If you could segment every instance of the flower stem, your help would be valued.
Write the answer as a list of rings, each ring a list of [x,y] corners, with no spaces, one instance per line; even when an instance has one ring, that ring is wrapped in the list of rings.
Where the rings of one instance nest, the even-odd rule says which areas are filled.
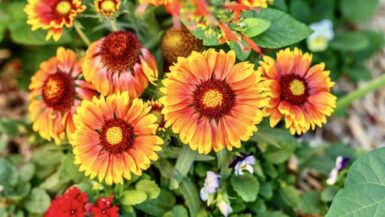
[[[378,89],[384,86],[385,86],[385,74],[381,76],[374,79],[366,84],[366,86],[360,88],[352,92],[347,95],[340,98],[337,102],[336,111],[346,108],[348,106],[354,101],[364,96],[369,93]]]
[[[118,28],[115,20],[110,19],[110,23],[112,31],[115,31],[113,32],[118,31],[120,30]]]
[[[89,39],[82,29],[82,27],[80,23],[76,22],[75,21],[74,27],[76,31],[84,43],[85,43],[88,47],[91,43]]]

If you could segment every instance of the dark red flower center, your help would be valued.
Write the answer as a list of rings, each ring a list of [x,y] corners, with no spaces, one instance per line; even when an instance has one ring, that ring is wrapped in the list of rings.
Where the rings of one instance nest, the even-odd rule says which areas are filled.
[[[229,114],[234,104],[235,100],[235,94],[231,87],[224,81],[219,80],[215,79],[212,79],[199,84],[196,88],[194,92],[194,106],[197,111],[202,115],[207,117],[211,119],[217,119],[225,115]]]
[[[285,75],[281,77],[280,85],[281,87],[281,99],[287,101],[292,104],[297,105],[302,105],[307,99],[309,95],[308,86],[308,85],[305,79],[297,75],[289,74],[291,75]]]
[[[110,70],[114,72],[121,72],[126,71],[132,68],[139,60],[140,50],[142,46],[140,42],[137,37],[133,33],[124,31],[115,32],[111,33],[103,40],[101,49],[100,53],[103,64]]]
[[[72,105],[74,100],[75,94],[75,90],[73,78],[67,73],[57,72],[57,73],[50,75],[46,80],[43,85],[42,90],[42,94],[43,100],[47,106],[52,108],[55,110],[63,111],[69,109]]]
[[[132,126],[121,119],[111,119],[104,124],[100,133],[100,139],[101,143],[107,151],[111,152],[112,153],[121,153],[125,151],[133,145],[134,141],[134,130]]]

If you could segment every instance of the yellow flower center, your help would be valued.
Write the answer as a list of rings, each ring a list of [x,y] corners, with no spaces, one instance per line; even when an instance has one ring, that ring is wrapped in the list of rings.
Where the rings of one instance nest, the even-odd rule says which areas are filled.
[[[56,6],[56,11],[60,14],[65,15],[69,13],[71,9],[72,8],[70,3],[67,1],[63,1],[59,2]]]
[[[116,126],[115,126],[107,129],[106,134],[105,134],[107,142],[112,145],[115,145],[121,143],[123,139],[123,133],[121,128]]]
[[[222,93],[216,90],[208,90],[204,95],[202,99],[202,103],[207,107],[212,108],[222,105],[222,101],[223,97]]]
[[[293,95],[298,96],[303,95],[305,92],[305,88],[306,88],[304,83],[302,83],[304,82],[297,79],[293,79],[295,80],[291,81],[290,86],[289,85],[290,90]]]
[[[105,0],[107,1],[103,1],[101,5],[101,9],[104,11],[110,12],[114,11],[115,7],[115,2],[111,0]]]
[[[61,89],[63,85],[62,84],[60,81],[53,79],[48,79],[43,90],[45,95],[48,99],[52,99],[56,97],[61,93]]]

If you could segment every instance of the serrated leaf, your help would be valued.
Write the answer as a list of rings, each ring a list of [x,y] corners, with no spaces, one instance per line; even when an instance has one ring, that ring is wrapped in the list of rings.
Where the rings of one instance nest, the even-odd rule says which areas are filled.
[[[344,188],[340,190],[334,199],[332,204],[326,217],[382,217],[385,210],[385,158],[384,160],[385,152],[385,148],[380,148],[362,156],[356,160],[350,169],[347,178]]]
[[[160,193],[160,189],[156,183],[156,182],[150,180],[142,179],[136,184],[135,188],[138,190],[142,191],[146,193],[148,198],[150,199],[154,199],[158,197]]]
[[[260,186],[258,181],[256,177],[251,174],[245,173],[244,175],[240,176],[232,176],[231,181],[230,179],[231,184],[236,192],[241,197],[243,201],[248,202],[252,202],[256,200],[259,192],[259,188]]]
[[[256,37],[252,38],[258,46],[265,48],[272,48],[274,49],[284,47],[298,42],[303,40],[311,34],[312,30],[306,25],[296,20],[289,15],[281,11],[274,9],[269,8],[265,9],[261,9],[258,13],[249,13],[245,16],[258,18],[269,21],[271,24],[269,28],[264,32]]]
[[[241,32],[243,33],[243,34],[249,37],[254,37],[259,35],[264,32],[269,28],[271,24],[270,21],[258,18],[252,17],[251,18],[247,18],[240,23],[246,24],[245,25],[245,30]]]

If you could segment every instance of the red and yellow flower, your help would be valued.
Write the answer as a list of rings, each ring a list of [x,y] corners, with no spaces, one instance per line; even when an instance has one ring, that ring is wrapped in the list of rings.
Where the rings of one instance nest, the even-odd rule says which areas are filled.
[[[238,0],[238,3],[246,6],[250,8],[267,8],[268,6],[268,5],[273,3],[273,0]]]
[[[84,76],[86,80],[93,84],[96,89],[103,95],[108,95],[120,91],[128,91],[131,97],[139,97],[151,81],[152,84],[157,80],[158,74],[157,64],[155,59],[151,53],[145,48],[142,45],[137,37],[132,32],[120,31],[111,33],[107,36],[91,44],[86,53],[82,67]]]
[[[123,183],[123,177],[127,179],[131,179],[131,173],[137,175],[141,175],[143,170],[148,169],[152,161],[158,160],[158,156],[156,152],[161,150],[161,146],[164,142],[161,138],[155,135],[158,126],[156,122],[158,118],[150,113],[151,107],[146,104],[140,99],[130,100],[128,92],[113,94],[107,97],[102,96],[99,98],[95,97],[90,101],[84,100],[77,110],[74,120],[77,127],[71,138],[76,164],[80,164],[80,171],[85,171],[86,175],[92,178],[98,177],[99,181],[105,180],[106,184],[119,183]]]
[[[58,48],[56,56],[42,63],[38,72],[32,77],[30,86],[29,103],[28,107],[31,121],[33,122],[33,130],[38,132],[44,138],[48,140],[54,140],[58,145],[65,136],[65,131],[68,137],[76,129],[73,120],[73,116],[77,107],[83,99],[91,99],[96,93],[91,85],[82,79],[81,68],[76,55],[72,50],[67,50],[63,48]]]
[[[110,17],[115,15],[116,13],[120,8],[121,4],[121,0],[95,0],[94,3],[95,8],[97,12],[101,15],[105,17]]]
[[[200,153],[209,153],[212,149],[219,151],[226,147],[229,151],[234,147],[239,148],[241,145],[241,141],[247,141],[257,129],[255,125],[261,122],[262,118],[262,111],[259,109],[266,105],[265,97],[262,92],[263,88],[261,82],[261,73],[254,70],[254,65],[248,62],[235,63],[235,53],[232,51],[226,53],[222,50],[218,52],[212,49],[200,53],[193,51],[189,57],[185,58],[179,58],[176,64],[170,67],[171,72],[167,74],[167,78],[163,81],[164,87],[160,90],[165,94],[160,100],[164,106],[162,112],[165,116],[166,123],[166,127],[171,125],[174,133],[179,133],[181,141]]]
[[[151,107],[150,113],[156,116],[157,118],[157,122],[156,122],[158,125],[157,131],[161,131],[164,132],[166,131],[165,124],[164,115],[160,112],[162,112],[163,106],[159,101],[160,100],[151,100],[147,102]]]
[[[32,30],[34,31],[38,29],[50,29],[45,39],[48,40],[52,37],[56,42],[60,39],[64,27],[70,28],[73,24],[74,20],[79,13],[83,12],[86,8],[86,6],[82,4],[82,0],[28,0],[28,4],[26,6],[24,10],[28,17],[27,23],[32,25]]]
[[[273,128],[283,118],[287,127],[292,134],[300,134],[304,133],[310,129],[314,130],[316,126],[320,127],[326,123],[326,117],[331,115],[336,105],[336,97],[330,93],[331,89],[334,84],[329,77],[330,72],[325,69],[325,64],[323,63],[311,66],[312,56],[308,53],[303,54],[299,49],[295,48],[294,50],[286,49],[278,52],[276,59],[266,56],[263,57],[258,70],[265,76],[265,84],[269,100],[268,104],[264,110],[264,115],[270,116],[270,124]]]

